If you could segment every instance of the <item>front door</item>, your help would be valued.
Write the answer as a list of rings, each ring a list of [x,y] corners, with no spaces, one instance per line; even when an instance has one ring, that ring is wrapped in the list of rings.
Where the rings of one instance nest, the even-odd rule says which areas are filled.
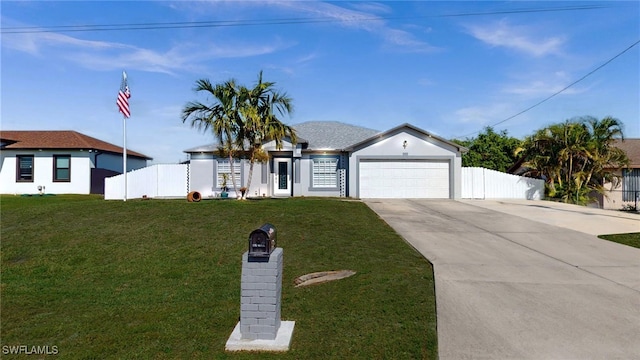
[[[274,158],[274,187],[273,194],[276,196],[291,196],[291,159],[281,158]]]

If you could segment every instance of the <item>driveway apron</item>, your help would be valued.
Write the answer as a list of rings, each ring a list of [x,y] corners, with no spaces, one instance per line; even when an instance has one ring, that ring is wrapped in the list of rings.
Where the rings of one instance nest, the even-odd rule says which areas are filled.
[[[640,249],[605,241],[591,235],[451,200],[372,200],[365,203],[430,261],[434,267],[437,308],[438,350],[441,359],[640,359]]]

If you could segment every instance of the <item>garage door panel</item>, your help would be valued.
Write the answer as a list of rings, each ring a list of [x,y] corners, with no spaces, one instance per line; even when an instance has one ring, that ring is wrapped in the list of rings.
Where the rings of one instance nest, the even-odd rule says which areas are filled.
[[[404,160],[382,161],[371,161],[361,160],[359,164],[359,197],[364,198],[450,198],[449,161],[416,161]]]

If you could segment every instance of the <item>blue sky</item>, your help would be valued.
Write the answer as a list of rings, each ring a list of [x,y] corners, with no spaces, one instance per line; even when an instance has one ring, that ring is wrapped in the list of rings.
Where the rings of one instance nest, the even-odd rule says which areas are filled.
[[[131,118],[127,120],[127,147],[153,157],[155,163],[173,163],[186,159],[185,149],[213,142],[212,134],[202,134],[180,120],[181,109],[190,100],[208,101],[192,90],[197,79],[208,78],[214,83],[232,79],[251,87],[262,69],[265,80],[276,82],[276,87],[294,98],[294,113],[284,121],[290,124],[321,120],[339,121],[383,131],[406,122],[448,139],[469,136],[529,108],[591,72],[640,40],[640,1],[623,2],[489,2],[401,2],[179,1],[103,1],[2,1],[1,5],[1,129],[6,130],[74,130],[122,146],[122,118],[115,103],[123,69],[129,74]],[[625,136],[640,138],[640,45],[635,46],[580,82],[538,106],[494,128],[522,138],[545,126],[577,116],[616,117],[625,124]],[[65,32],[58,26],[185,23],[205,25],[204,21],[226,21],[225,26],[179,27],[168,29],[90,31]]]

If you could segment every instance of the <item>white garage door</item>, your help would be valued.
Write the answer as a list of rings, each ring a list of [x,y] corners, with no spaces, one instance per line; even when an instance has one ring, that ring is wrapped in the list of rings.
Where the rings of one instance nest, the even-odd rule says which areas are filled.
[[[450,198],[449,161],[387,160],[360,160],[359,165],[359,198]]]

